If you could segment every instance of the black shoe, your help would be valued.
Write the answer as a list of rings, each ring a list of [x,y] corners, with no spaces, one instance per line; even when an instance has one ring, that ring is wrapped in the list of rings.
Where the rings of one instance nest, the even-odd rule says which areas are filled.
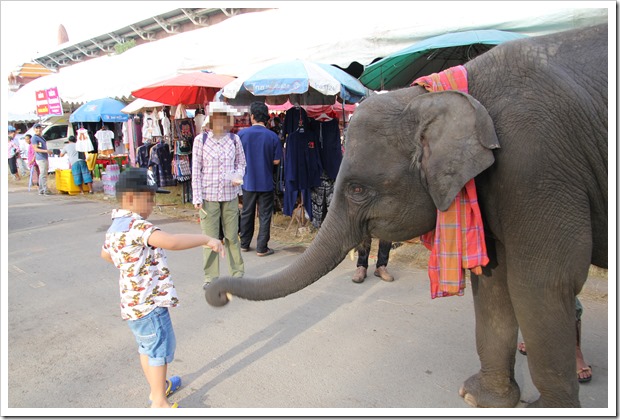
[[[268,256],[274,254],[274,250],[273,250],[269,248],[268,247],[266,251],[261,253],[259,252],[257,252],[257,256],[261,257]]]
[[[250,251],[250,247],[249,246],[247,247],[242,247],[240,248],[242,252],[248,252]]]

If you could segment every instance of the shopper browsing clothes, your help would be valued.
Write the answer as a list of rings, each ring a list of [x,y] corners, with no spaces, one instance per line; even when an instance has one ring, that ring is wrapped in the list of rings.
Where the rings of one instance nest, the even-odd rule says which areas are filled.
[[[167,397],[181,386],[181,379],[178,375],[166,379],[168,365],[174,359],[176,341],[168,308],[177,306],[178,298],[167,263],[164,249],[181,250],[202,246],[217,254],[223,255],[222,243],[213,237],[197,234],[170,234],[164,232],[146,220],[153,210],[155,193],[160,192],[154,179],[146,168],[130,168],[122,172],[116,185],[116,193],[121,207],[112,211],[112,223],[106,234],[104,244],[101,250],[101,257],[120,268],[120,293],[122,318],[126,320],[137,341],[140,362],[150,388],[151,408],[178,408],[178,403],[170,404]]]
[[[192,150],[192,181],[193,203],[199,214],[202,232],[206,235],[217,238],[222,224],[224,243],[230,275],[234,277],[244,277],[244,264],[241,254],[239,238],[239,215],[238,200],[246,167],[246,161],[241,141],[237,135],[230,133],[233,123],[233,116],[236,110],[221,102],[211,102],[209,106],[209,129],[195,138]],[[219,261],[216,253],[209,249],[205,249],[203,254],[204,288],[212,281],[219,277]]]

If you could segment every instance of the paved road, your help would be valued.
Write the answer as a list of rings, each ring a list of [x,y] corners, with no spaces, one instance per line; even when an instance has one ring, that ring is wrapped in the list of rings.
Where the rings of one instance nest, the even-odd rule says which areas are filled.
[[[474,322],[471,289],[467,289],[465,296],[430,300],[426,272],[396,264],[389,265],[397,281],[388,284],[370,276],[362,285],[349,281],[355,266],[348,258],[324,278],[300,292],[280,300],[257,303],[236,299],[222,309],[207,306],[201,288],[201,249],[167,253],[182,305],[171,310],[178,343],[176,359],[170,366],[170,373],[182,376],[184,385],[171,399],[201,415],[258,415],[275,412],[269,408],[283,408],[274,413],[368,415],[421,415],[423,408],[464,410],[469,408],[458,395],[459,386],[479,368],[474,341]],[[123,408],[123,415],[142,413],[128,408],[147,406],[148,390],[139,365],[133,337],[120,317],[118,306],[117,270],[98,257],[113,203],[66,196],[39,197],[23,188],[11,188],[8,195],[8,287],[3,285],[3,320],[8,329],[8,367],[2,366],[3,380],[8,375],[8,398],[2,398],[3,416],[8,408],[40,408],[39,416],[68,411],[93,415],[120,414],[112,408]],[[615,355],[615,342],[608,343],[607,281],[593,278],[582,295],[585,311],[582,348],[594,371],[594,381],[580,387],[582,406],[589,408],[615,407],[615,393],[608,394],[608,381],[615,388],[615,373],[608,377],[608,348]],[[299,251],[274,242],[275,255],[260,259],[253,253],[244,254],[247,272],[260,275],[276,271],[296,257]],[[537,397],[527,369],[527,358],[517,353],[516,376],[525,402]],[[200,231],[197,223],[175,220],[156,213],[150,218],[165,230],[176,233]],[[314,411],[286,410],[297,408],[330,409]]]

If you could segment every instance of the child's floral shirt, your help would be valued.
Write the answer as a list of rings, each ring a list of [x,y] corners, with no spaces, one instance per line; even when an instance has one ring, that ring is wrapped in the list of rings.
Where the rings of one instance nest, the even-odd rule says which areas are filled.
[[[115,265],[120,271],[119,283],[121,300],[120,304],[122,319],[127,320],[133,320],[141,318],[157,307],[175,307],[178,303],[177,294],[170,276],[165,253],[163,249],[149,246],[148,241],[151,234],[158,229],[151,223],[144,219],[139,215],[128,210],[117,209],[112,211],[112,224],[107,231],[103,249],[109,253]]]

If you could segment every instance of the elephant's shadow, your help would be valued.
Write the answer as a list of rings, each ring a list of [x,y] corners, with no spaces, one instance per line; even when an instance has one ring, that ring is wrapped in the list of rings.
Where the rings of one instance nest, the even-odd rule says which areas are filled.
[[[256,332],[238,344],[216,358],[198,370],[183,377],[185,383],[190,384],[198,378],[210,371],[215,372],[217,367],[225,365],[227,361],[233,360],[253,348],[253,350],[229,367],[222,371],[198,389],[193,390],[191,394],[179,401],[179,405],[183,407],[201,407],[210,408],[204,400],[208,390],[229,379],[257,361],[286,344],[321,321],[350,300],[343,296],[331,296],[327,297],[323,294],[319,294],[300,306],[292,312],[284,313],[267,327]],[[254,302],[249,302],[249,306],[258,304]],[[303,316],[310,312],[313,316]],[[293,324],[290,319],[296,320]],[[320,313],[316,308],[321,308]]]

